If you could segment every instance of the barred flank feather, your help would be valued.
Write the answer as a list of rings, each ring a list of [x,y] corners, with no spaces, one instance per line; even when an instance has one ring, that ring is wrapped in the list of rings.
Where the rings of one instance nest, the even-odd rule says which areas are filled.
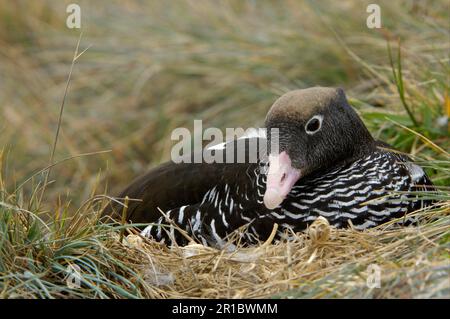
[[[201,204],[184,206],[168,211],[166,216],[191,236],[206,245],[222,246],[225,238],[243,225],[248,225],[247,232],[243,233],[241,240],[247,243],[267,239],[275,222],[280,225],[276,239],[288,228],[296,232],[303,230],[320,216],[325,217],[334,227],[346,227],[351,222],[356,229],[361,230],[381,224],[404,215],[428,204],[405,193],[432,187],[431,182],[420,167],[410,162],[409,158],[386,150],[378,150],[350,164],[340,166],[323,173],[316,173],[297,182],[284,202],[271,212],[263,204],[263,196],[265,189],[266,175],[262,173],[265,164],[252,165],[245,176],[246,180],[237,186],[226,183],[216,185],[205,193]],[[156,223],[146,228],[141,234],[170,244],[174,240],[179,244],[186,244],[186,238],[172,226],[161,216]]]

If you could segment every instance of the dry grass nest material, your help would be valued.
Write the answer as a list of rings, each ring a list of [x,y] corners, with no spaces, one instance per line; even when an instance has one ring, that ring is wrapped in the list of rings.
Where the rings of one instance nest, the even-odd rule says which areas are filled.
[[[167,298],[224,298],[311,297],[448,297],[450,288],[449,274],[449,247],[448,243],[450,221],[448,204],[439,209],[427,212],[418,212],[420,226],[412,227],[400,227],[393,222],[362,232],[351,229],[336,229],[330,226],[326,219],[320,218],[304,232],[295,234],[295,239],[272,244],[266,243],[256,247],[241,247],[219,250],[193,243],[184,247],[167,247],[154,241],[131,234],[123,240],[126,246],[141,259],[140,273],[146,279],[148,297]],[[369,288],[366,283],[368,272],[368,265],[376,264],[380,268],[381,280],[380,288]]]

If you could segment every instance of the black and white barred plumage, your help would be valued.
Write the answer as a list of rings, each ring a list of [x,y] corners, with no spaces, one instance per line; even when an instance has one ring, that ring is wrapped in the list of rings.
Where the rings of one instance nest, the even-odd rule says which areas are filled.
[[[134,223],[151,223],[141,234],[169,244],[187,244],[187,239],[179,230],[206,245],[222,246],[229,235],[244,226],[246,230],[240,233],[239,241],[250,244],[268,239],[275,223],[279,225],[277,236],[303,230],[321,215],[335,227],[346,227],[351,223],[356,229],[363,230],[403,216],[429,203],[414,197],[412,191],[432,189],[432,184],[422,169],[405,156],[397,153],[386,144],[375,140],[348,102],[342,89],[316,87],[288,92],[277,100],[270,109],[265,120],[266,135],[252,135],[211,147],[222,157],[233,147],[235,153],[246,154],[244,163],[237,161],[230,163],[164,163],[134,181],[118,196],[140,200],[129,202],[126,219]],[[103,213],[121,220],[121,206],[111,205]],[[251,141],[257,141],[257,151],[248,147]],[[270,133],[273,129],[277,129],[278,144]],[[259,161],[249,160],[254,154]],[[279,145],[278,149],[272,149],[273,145]]]
[[[266,179],[264,163],[249,166],[245,173],[247,183],[237,184],[225,179],[221,181],[205,193],[201,202],[195,205],[186,205],[167,211],[166,216],[159,217],[155,224],[148,226],[141,234],[169,244],[174,240],[179,244],[186,244],[188,240],[173,227],[173,222],[191,236],[206,245],[222,246],[225,242],[225,238],[241,226],[247,225],[247,232],[240,233],[242,242],[251,243],[267,239],[275,223],[279,224],[277,238],[282,237],[286,230],[297,232],[303,230],[320,216],[325,217],[334,227],[346,227],[350,220],[355,229],[361,230],[381,224],[415,210],[426,204],[411,197],[408,192],[423,189],[431,183],[421,168],[411,162],[408,157],[380,149],[352,163],[331,169],[324,173],[312,175],[298,182],[280,206],[273,210],[268,210],[263,203]]]

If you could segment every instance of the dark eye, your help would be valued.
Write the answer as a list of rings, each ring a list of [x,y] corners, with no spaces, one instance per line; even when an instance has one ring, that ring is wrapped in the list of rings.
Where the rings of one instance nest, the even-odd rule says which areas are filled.
[[[307,134],[313,134],[320,130],[322,122],[322,116],[318,115],[317,115],[313,117],[306,123],[305,130]]]

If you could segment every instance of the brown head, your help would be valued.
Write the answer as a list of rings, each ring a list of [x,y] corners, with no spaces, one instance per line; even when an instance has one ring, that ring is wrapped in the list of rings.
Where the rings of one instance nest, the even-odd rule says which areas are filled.
[[[271,141],[271,132],[274,128],[278,129],[278,150],[271,150],[269,157],[269,170],[267,180],[267,188],[264,198],[264,202],[267,208],[272,209],[278,206],[282,202],[298,179],[322,169],[326,169],[355,159],[362,156],[375,147],[375,142],[366,127],[352,107],[348,103],[344,91],[339,88],[314,87],[289,92],[280,97],[273,105],[267,115],[265,124],[267,129],[270,149]]]

